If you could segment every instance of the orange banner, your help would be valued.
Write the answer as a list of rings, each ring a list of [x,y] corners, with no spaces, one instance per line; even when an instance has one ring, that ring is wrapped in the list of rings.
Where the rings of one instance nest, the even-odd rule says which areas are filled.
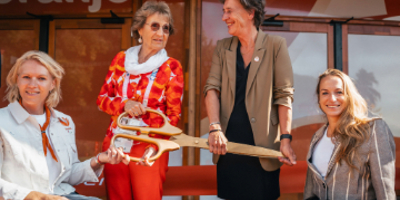
[[[115,13],[131,13],[133,0],[28,0],[0,0],[0,16],[7,16],[26,15],[26,11],[27,12],[37,15],[77,14],[105,13],[107,13],[111,10]]]

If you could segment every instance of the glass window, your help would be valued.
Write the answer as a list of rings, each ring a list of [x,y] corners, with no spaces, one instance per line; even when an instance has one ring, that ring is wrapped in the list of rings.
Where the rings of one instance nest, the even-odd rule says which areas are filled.
[[[80,160],[85,160],[102,151],[103,140],[110,122],[110,116],[103,112],[99,111],[96,102],[100,89],[103,84],[111,62],[114,57],[121,49],[121,29],[57,29],[55,36],[55,60],[63,66],[66,72],[61,83],[62,93],[62,99],[57,109],[71,116],[76,126],[76,141]]]
[[[399,102],[400,96],[399,90],[400,82],[399,76],[400,72],[400,48],[400,36],[359,35],[353,34],[349,34],[348,38],[349,60],[349,76],[353,78],[360,93],[366,100],[372,112],[384,118],[391,130],[394,136],[400,137],[400,125],[398,122],[400,110]]]
[[[328,68],[327,63],[328,63],[327,58],[327,34],[325,33],[286,32],[276,31],[268,31],[267,33],[274,35],[279,35],[285,38],[287,43],[289,53],[293,69],[294,77],[294,86],[295,90],[294,94],[293,111],[293,116],[292,129],[302,126],[314,123],[321,122],[321,112],[318,106],[318,101],[315,92],[318,79],[318,76]]]
[[[26,52],[30,50],[35,50],[35,32],[32,30],[0,30],[0,40],[1,68],[0,97],[4,97],[6,93],[5,92],[7,87],[6,82],[6,78],[10,70],[15,63],[17,59],[21,56]],[[0,103],[0,108],[7,106],[9,103],[8,101],[4,101],[1,98]]]

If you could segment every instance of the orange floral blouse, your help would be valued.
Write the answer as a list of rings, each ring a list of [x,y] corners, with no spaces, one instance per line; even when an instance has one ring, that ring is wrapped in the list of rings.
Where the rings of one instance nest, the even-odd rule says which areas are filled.
[[[119,52],[113,60],[110,66],[103,85],[97,99],[97,104],[100,110],[101,110],[112,116],[110,124],[107,132],[107,136],[112,137],[117,127],[116,121],[119,115],[124,112],[124,105],[129,99],[143,103],[143,96],[145,93],[152,76],[152,72],[138,75],[129,75],[129,83],[127,86],[126,97],[123,96],[123,85],[128,73],[125,69],[125,52]],[[184,85],[184,79],[181,64],[175,58],[170,58],[160,66],[156,75],[154,80],[149,93],[147,107],[160,111],[168,117],[170,123],[175,126],[177,125],[180,118],[181,111],[181,107]],[[163,118],[157,114],[151,113],[146,113],[145,115],[141,116],[143,121],[147,126],[154,127],[159,127],[163,125]],[[151,137],[169,139],[169,137],[155,134],[150,134]]]

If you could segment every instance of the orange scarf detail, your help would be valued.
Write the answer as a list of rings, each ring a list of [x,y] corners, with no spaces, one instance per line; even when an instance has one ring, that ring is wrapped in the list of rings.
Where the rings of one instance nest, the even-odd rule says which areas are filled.
[[[50,112],[49,108],[45,105],[46,116],[46,120],[44,124],[43,123],[43,127],[39,124],[41,130],[42,140],[43,148],[45,156],[47,156],[47,148],[48,148],[50,152],[53,159],[57,162],[58,162],[58,160],[51,146],[48,138],[46,134],[46,130],[50,122]],[[20,99],[19,102],[22,107],[22,99]]]

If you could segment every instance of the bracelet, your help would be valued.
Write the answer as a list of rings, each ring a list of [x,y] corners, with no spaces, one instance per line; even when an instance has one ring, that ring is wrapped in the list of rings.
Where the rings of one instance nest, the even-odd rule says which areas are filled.
[[[101,153],[99,153],[96,157],[95,162],[98,164],[102,164],[100,165],[107,164],[102,162],[99,160],[99,157]]]
[[[214,130],[210,130],[209,133],[216,132],[221,132],[221,129],[212,129]]]
[[[209,126],[211,126],[217,124],[221,125],[221,123],[219,122],[212,122],[212,124],[211,122]]]
[[[292,135],[290,134],[284,134],[280,135],[280,141],[283,139],[287,138],[290,139],[290,143],[292,140]]]

